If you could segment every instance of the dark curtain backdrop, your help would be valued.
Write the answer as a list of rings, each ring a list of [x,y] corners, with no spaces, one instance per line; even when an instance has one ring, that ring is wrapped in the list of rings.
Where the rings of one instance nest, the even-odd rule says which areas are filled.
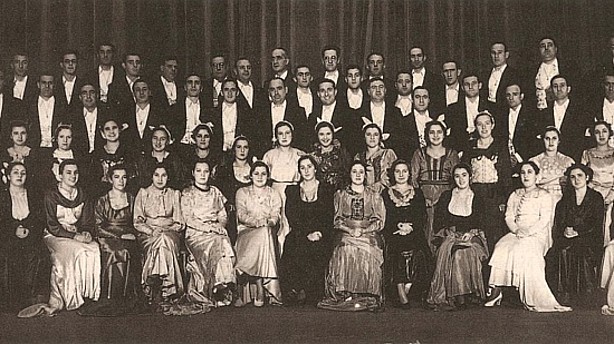
[[[511,65],[528,65],[536,61],[538,41],[544,34],[557,38],[560,57],[577,62],[578,69],[587,70],[607,48],[607,39],[614,31],[614,1],[580,0],[308,0],[0,0],[0,52],[6,66],[13,50],[24,50],[29,53],[34,71],[42,69],[57,70],[60,52],[70,47],[81,53],[80,74],[95,66],[95,45],[103,40],[116,44],[119,55],[129,51],[141,52],[149,72],[155,71],[162,55],[177,55],[183,72],[194,71],[209,75],[208,62],[212,52],[224,52],[231,61],[246,55],[252,61],[254,78],[259,82],[269,76],[269,51],[278,45],[288,48],[292,65],[306,63],[319,73],[322,69],[319,58],[321,46],[332,43],[341,47],[341,64],[356,63],[363,65],[366,55],[373,50],[381,51],[386,57],[387,70],[391,73],[409,65],[408,52],[413,45],[422,45],[430,59],[429,65],[438,70],[443,59],[452,58],[459,60],[466,69],[489,67],[489,44],[496,40],[506,41],[511,52]]]

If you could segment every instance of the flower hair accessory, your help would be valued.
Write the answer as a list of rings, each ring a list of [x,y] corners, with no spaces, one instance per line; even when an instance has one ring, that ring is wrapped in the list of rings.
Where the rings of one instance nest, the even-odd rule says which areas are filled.
[[[333,130],[334,133],[336,133],[340,131],[343,127],[341,127],[343,126],[336,128],[332,122],[325,120],[320,119],[322,118],[316,118],[317,123],[316,124],[315,128],[316,132],[318,131],[318,127],[328,124]]]
[[[162,124],[158,126],[151,126],[149,127],[152,132],[158,130],[162,130],[166,132],[168,139],[168,144],[171,145],[174,141],[171,134],[170,130],[163,124]]]
[[[367,118],[366,117],[362,117],[363,123],[362,129],[363,131],[365,130],[367,126],[376,126],[379,130],[382,136],[382,142],[388,140],[390,136],[390,133],[383,133],[383,129],[378,125]]]

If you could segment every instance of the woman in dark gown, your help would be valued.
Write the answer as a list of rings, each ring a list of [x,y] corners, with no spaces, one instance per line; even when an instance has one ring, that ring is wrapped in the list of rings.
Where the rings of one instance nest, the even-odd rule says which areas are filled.
[[[405,307],[409,307],[409,296],[410,290],[416,290],[419,297],[425,291],[430,281],[430,251],[425,238],[423,229],[426,224],[426,212],[425,201],[421,191],[411,185],[409,164],[404,160],[398,158],[392,165],[388,172],[391,183],[390,187],[382,191],[382,196],[386,210],[386,220],[383,232],[386,245],[386,277],[387,285],[391,281],[396,290],[396,302]]]
[[[330,236],[332,231],[333,215],[333,191],[331,186],[316,179],[317,164],[314,158],[310,156],[301,156],[298,161],[298,168],[301,178],[300,184],[289,186],[286,190],[287,201],[286,208],[286,214],[292,230],[286,238],[283,255],[281,260],[280,271],[282,290],[285,304],[291,304],[295,302],[302,303],[306,302],[315,304],[321,297],[324,273],[330,254]]]

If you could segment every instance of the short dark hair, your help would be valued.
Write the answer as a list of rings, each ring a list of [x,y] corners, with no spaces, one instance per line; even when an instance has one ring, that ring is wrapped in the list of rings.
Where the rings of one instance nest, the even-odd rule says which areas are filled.
[[[394,171],[397,166],[403,164],[407,166],[410,173],[411,173],[411,167],[410,163],[403,159],[396,159],[391,165],[386,172],[390,182],[390,186],[396,185],[396,181],[394,177]]]
[[[74,54],[76,57],[78,61],[79,57],[79,54],[77,50],[73,49],[70,49],[63,51],[59,58],[62,63],[64,59],[64,56],[71,54]]]
[[[495,45],[500,44],[498,45],[503,45],[504,47],[504,51],[506,52],[508,51],[507,46],[503,41],[496,41],[492,43],[491,42],[490,48],[491,48]]]
[[[317,84],[318,88],[319,88],[321,84],[326,83],[331,83],[336,90],[337,85],[336,85],[335,81],[327,78],[322,78],[318,80]]]
[[[385,58],[383,54],[381,52],[377,51],[373,51],[367,56],[366,61],[368,62],[371,57],[375,55],[381,56],[383,61],[385,62]]]
[[[524,161],[520,163],[519,163],[517,167],[516,167],[519,174],[523,166],[528,165],[532,167],[535,172],[535,174],[539,174],[540,173],[540,169],[538,165],[533,161]]]
[[[140,60],[141,58],[142,60],[141,54],[133,51],[132,52],[128,52],[123,55],[123,57],[122,61],[125,63],[127,61],[127,57],[130,56],[138,56]]]
[[[321,54],[322,58],[324,57],[324,53],[329,50],[334,50],[338,58],[340,54],[340,49],[338,46],[332,45],[325,45],[321,50]]]
[[[79,167],[77,161],[74,159],[66,159],[60,163],[58,170],[60,175],[63,174],[64,170],[66,166],[76,166],[78,170]]]
[[[361,75],[362,77],[363,73],[362,69],[359,65],[355,64],[349,64],[345,69],[345,74],[347,75],[348,71],[352,69],[357,69]]]
[[[395,76],[395,79],[398,79],[398,76],[401,74],[409,74],[410,77],[413,83],[413,76],[411,71],[403,68],[404,69],[398,70]]]

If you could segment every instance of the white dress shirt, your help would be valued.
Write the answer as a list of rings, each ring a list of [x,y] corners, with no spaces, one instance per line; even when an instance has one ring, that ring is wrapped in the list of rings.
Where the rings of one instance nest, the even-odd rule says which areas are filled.
[[[542,109],[547,108],[546,90],[550,87],[550,82],[553,77],[559,74],[558,60],[556,58],[549,63],[542,62],[538,70],[538,72],[535,78],[536,93],[537,99],[537,108],[541,110]]]
[[[510,108],[509,110],[508,119],[508,127],[509,141],[513,141],[515,133],[517,123],[520,110],[522,106],[522,104],[515,109]]]
[[[200,118],[201,107],[199,98],[198,97],[194,103],[191,98],[187,97],[185,100],[186,116],[185,121],[186,125],[185,128],[185,132],[180,143],[187,144],[193,143],[192,132],[195,127],[201,123]]]
[[[100,97],[100,101],[106,102],[108,96],[109,86],[113,81],[114,66],[112,66],[107,70],[103,69],[101,65],[98,68],[99,79]]]
[[[403,116],[405,116],[409,115],[412,109],[413,105],[413,103],[410,97],[411,96],[404,96],[398,95],[395,105],[396,107],[400,109]]]
[[[384,132],[384,128],[385,106],[385,102],[382,102],[382,104],[378,105],[372,102],[370,102],[370,108],[372,116],[372,122],[376,124],[380,127],[381,131]]]
[[[605,121],[611,125],[613,125],[614,123],[614,102],[610,102],[604,97],[602,110],[603,112],[604,121]]]
[[[83,113],[85,120],[89,146],[89,153],[93,152],[95,147],[96,128],[97,116],[97,108],[90,112],[85,108],[83,108]]]
[[[254,88],[250,80],[247,84],[245,84],[239,81],[238,86],[241,92],[246,99],[248,104],[252,109],[253,107]]]
[[[52,131],[53,133],[52,125],[54,112],[55,100],[53,96],[46,100],[39,96],[38,99],[38,111],[40,127],[41,140],[40,147],[52,147]]]
[[[144,132],[146,127],[149,114],[150,110],[150,104],[147,104],[142,110],[140,106],[136,105],[136,117],[137,127],[139,134],[140,138],[143,138]]]
[[[324,78],[329,79],[335,82],[336,85],[338,82],[339,75],[339,71],[337,70],[336,70],[332,72],[326,70]]]
[[[237,116],[237,106],[236,102],[231,104],[224,102],[222,104],[222,121],[223,143],[223,151],[227,151],[231,149],[233,143],[236,136]]]
[[[431,121],[429,110],[427,110],[423,113],[417,112],[419,111],[414,110],[413,113],[415,118],[415,122],[419,139],[420,145],[422,147],[426,147],[427,143],[424,135],[426,124]]]
[[[275,133],[274,131],[275,127],[280,121],[284,120],[287,103],[286,99],[282,104],[278,105],[271,103],[272,128],[271,129],[273,133],[273,137],[275,137]]]
[[[214,78],[213,81],[213,86],[214,90],[213,95],[213,106],[216,107],[218,106],[219,99],[218,99],[221,93],[222,89],[222,82],[221,82]]]
[[[555,127],[560,131],[561,126],[565,116],[569,103],[569,99],[566,99],[564,103],[560,105],[555,101],[553,106],[554,120]]]
[[[332,123],[332,120],[334,112],[336,105],[336,101],[329,105],[323,105],[322,110],[321,116],[321,120],[327,121]]]
[[[169,105],[173,105],[176,103],[177,99],[177,89],[175,81],[171,82],[167,80],[162,76],[160,77],[164,87],[167,100]]]
[[[459,91],[460,90],[459,83],[454,84],[456,85],[450,86],[446,85],[446,106],[457,102],[458,101]]]
[[[415,87],[423,86],[425,74],[426,72],[424,67],[423,67],[419,69],[412,69],[413,89],[417,88]]]
[[[74,91],[74,87],[76,82],[76,77],[75,77],[71,80],[66,79],[66,78],[63,74],[62,79],[62,81],[64,86],[65,96],[68,104],[70,105],[72,99],[72,95]]]
[[[353,109],[358,109],[362,106],[363,98],[363,94],[362,89],[359,88],[357,94],[354,94],[351,89],[348,88],[347,92],[347,96],[349,107]]]
[[[308,87],[306,90],[300,87],[298,87],[296,92],[298,100],[299,106],[303,107],[308,118],[311,113],[312,113],[313,109],[313,96],[311,91]]]
[[[27,82],[28,76],[24,76],[23,80],[14,79],[13,96],[14,97],[23,100],[26,86]]]
[[[489,78],[488,89],[489,93],[488,100],[492,102],[496,102],[496,97],[499,85],[500,85],[501,78],[508,64],[504,64],[503,66],[495,67],[492,70]]]
[[[3,93],[0,93],[0,119],[2,115],[3,101]]]
[[[286,70],[280,74],[276,74],[276,77],[283,79],[285,81],[288,75],[288,70]]]
[[[479,96],[472,100],[469,98],[465,97],[465,102],[466,104],[465,109],[466,111],[467,129],[468,132],[471,133],[476,130],[475,129],[475,124],[474,122],[476,117],[479,112],[478,110],[479,106]]]

